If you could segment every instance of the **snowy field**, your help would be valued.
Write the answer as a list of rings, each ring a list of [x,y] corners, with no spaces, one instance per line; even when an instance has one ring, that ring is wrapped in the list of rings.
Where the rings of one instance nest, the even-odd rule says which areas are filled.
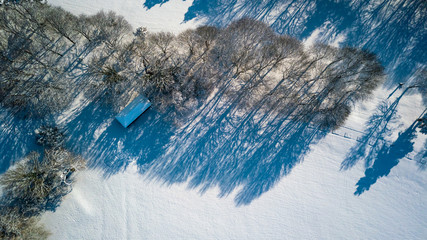
[[[167,31],[177,33],[201,23],[204,21],[199,21],[193,20],[183,23],[184,19],[184,14],[191,5],[193,1],[191,0],[173,0],[166,3],[161,6],[158,5],[148,10],[143,5],[144,2],[140,0],[124,0],[120,1],[108,0],[76,0],[72,1],[56,0],[48,0],[49,4],[56,6],[59,6],[72,13],[77,15],[81,14],[85,14],[89,15],[94,14],[101,10],[106,11],[113,11],[120,15],[124,16],[129,23],[135,28],[142,26],[147,28],[150,31]]]
[[[405,158],[391,172],[387,177],[381,179],[368,191],[359,196],[353,195],[356,181],[363,175],[364,169],[362,163],[347,171],[340,171],[339,166],[346,153],[355,142],[352,138],[357,136],[357,132],[342,127],[334,134],[330,134],[317,145],[301,164],[294,168],[291,174],[282,179],[275,187],[248,205],[236,207],[233,194],[224,198],[219,198],[215,189],[200,195],[196,190],[187,189],[186,184],[167,185],[147,179],[137,171],[135,164],[131,163],[126,170],[107,178],[98,170],[88,170],[80,173],[72,192],[67,195],[56,212],[46,212],[42,220],[53,234],[51,239],[422,239],[427,235],[426,220],[427,209],[425,207],[427,192],[425,184],[427,177],[410,159]],[[369,102],[361,105],[352,115],[346,127],[353,129],[360,125],[359,121],[365,119],[380,98],[376,98]],[[420,113],[421,106],[413,106],[413,102],[419,102],[418,96],[411,96],[401,102],[399,112],[413,116]]]
[[[188,189],[186,183],[167,185],[139,173],[135,162],[130,158],[126,169],[106,178],[101,169],[90,169],[79,173],[72,192],[66,196],[55,212],[46,212],[41,219],[52,233],[51,239],[320,239],[424,239],[427,234],[427,186],[427,175],[418,169],[411,157],[403,158],[387,177],[380,178],[370,189],[359,196],[354,195],[356,182],[363,176],[365,170],[362,161],[348,171],[340,171],[340,165],[349,149],[354,145],[364,128],[364,124],[372,113],[379,102],[387,97],[390,91],[380,89],[375,93],[376,97],[357,106],[344,127],[327,136],[314,146],[303,162],[298,165],[272,189],[263,194],[248,205],[237,206],[234,197],[237,191],[223,198],[218,197],[218,190],[212,188],[201,195],[196,189]],[[61,6],[75,14],[93,14],[100,10],[113,10],[122,15],[135,27],[144,26],[153,31],[171,31],[176,33],[201,23],[193,21],[181,25],[186,11],[193,1],[173,0],[149,10],[143,8],[143,2],[135,0],[121,1],[106,0],[76,1],[49,0],[51,4]],[[401,100],[398,109],[403,125],[399,127],[401,131],[409,127],[422,110],[420,95],[409,95]],[[422,149],[423,135],[419,135],[414,147],[416,151]],[[100,136],[106,128],[100,127],[96,133]],[[306,41],[316,42],[315,34]],[[341,39],[335,39],[332,43],[338,44]],[[111,124],[109,118],[105,122]]]

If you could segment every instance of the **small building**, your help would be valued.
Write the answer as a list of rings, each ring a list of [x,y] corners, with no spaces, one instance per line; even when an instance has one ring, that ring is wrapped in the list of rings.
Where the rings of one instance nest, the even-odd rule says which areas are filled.
[[[127,127],[133,122],[143,113],[148,109],[151,105],[150,101],[146,98],[140,95],[141,96],[138,96],[130,103],[115,117],[125,128]]]

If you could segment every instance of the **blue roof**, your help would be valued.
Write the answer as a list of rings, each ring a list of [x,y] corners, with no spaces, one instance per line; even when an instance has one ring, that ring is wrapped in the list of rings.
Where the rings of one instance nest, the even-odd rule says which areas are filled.
[[[115,117],[125,128],[127,127],[134,121],[146,110],[151,106],[151,104],[149,100],[142,96],[138,96],[129,104]]]

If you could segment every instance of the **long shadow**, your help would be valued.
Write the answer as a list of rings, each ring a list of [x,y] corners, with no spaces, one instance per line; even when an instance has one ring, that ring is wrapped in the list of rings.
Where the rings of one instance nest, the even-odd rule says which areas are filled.
[[[342,44],[368,49],[376,54],[392,76],[388,81],[395,84],[409,78],[418,64],[425,64],[427,53],[424,48],[427,41],[427,2],[423,0],[400,0],[394,1],[384,0],[380,1],[366,0],[359,1],[307,0],[247,0],[241,1],[231,0],[195,0],[185,15],[185,21],[198,17],[206,19],[209,23],[222,27],[226,26],[231,22],[243,17],[253,18],[270,23],[274,30],[281,34],[288,34],[302,40],[308,37],[317,29],[323,29],[319,40],[327,42],[340,35],[344,36]],[[152,0],[144,2],[147,9],[166,2],[169,0]]]
[[[157,113],[154,109],[149,109],[127,128],[125,128],[114,118],[117,113],[112,110],[112,107],[104,102],[94,101],[86,107],[72,120],[65,127],[65,131],[68,137],[68,148],[87,159],[90,167],[99,168],[104,171],[105,176],[109,176],[125,168],[132,161],[136,161],[142,172],[147,164],[155,160],[163,151],[163,146],[170,136],[173,130],[173,126],[163,120],[164,115]]]
[[[386,143],[386,139],[392,132],[390,125],[396,121],[397,117],[396,113],[397,107],[400,101],[404,94],[404,91],[397,99],[390,104],[387,100],[382,102],[378,107],[376,112],[371,116],[366,125],[366,129],[363,135],[357,141],[356,145],[352,147],[341,164],[341,169],[346,170],[352,167],[359,161],[363,159],[365,160],[365,167],[370,167],[374,159],[376,158],[379,151]]]
[[[359,160],[365,160],[365,176],[360,179],[357,184],[357,189],[354,195],[359,195],[366,191],[381,177],[387,176],[392,168],[396,166],[401,158],[414,151],[414,139],[416,138],[417,128],[421,127],[423,123],[420,119],[426,118],[425,114],[426,110],[422,113],[419,119],[415,120],[411,126],[402,133],[400,133],[398,139],[392,143],[389,139],[394,130],[392,125],[398,122],[397,107],[402,98],[412,87],[408,87],[400,93],[400,94],[391,104],[388,99],[397,91],[398,87],[377,107],[377,111],[371,116],[366,125],[366,129],[362,137],[358,138],[356,144],[349,151],[341,164],[341,170],[346,170],[352,168]],[[422,151],[416,155],[416,161],[421,170],[424,168],[423,157],[424,152]],[[422,129],[419,131],[422,133]]]
[[[167,184],[187,182],[190,189],[197,189],[202,193],[213,187],[218,187],[220,191],[218,197],[225,197],[234,191],[238,190],[235,200],[236,205],[250,204],[254,200],[273,187],[283,177],[290,173],[293,167],[302,160],[313,144],[326,135],[329,131],[320,131],[313,122],[293,121],[284,119],[281,114],[254,115],[249,118],[245,118],[230,110],[229,104],[224,111],[216,108],[214,112],[208,111],[209,115],[194,126],[182,129],[176,133],[166,147],[167,151],[153,163],[148,174],[150,178],[162,181]]]
[[[36,151],[40,152],[42,149],[35,141],[35,130],[44,125],[55,125],[55,118],[58,114],[47,114],[43,116],[29,117],[25,110],[21,111],[16,111],[0,106],[0,174],[4,172],[17,161],[32,151]],[[63,50],[64,55],[69,55],[66,57],[58,57],[56,64],[62,58],[66,66],[64,71],[56,77],[62,79],[66,78],[76,86],[76,89],[83,89],[88,82],[88,77],[81,65],[81,59],[85,57],[93,51],[96,46],[90,42],[80,47],[82,49],[74,49],[75,51],[71,52],[71,49],[75,48],[74,45]],[[70,93],[71,98],[76,97],[78,92]],[[37,79],[42,76],[37,75]]]
[[[372,166],[372,167],[366,169],[365,176],[361,178],[356,184],[357,188],[354,194],[359,195],[368,190],[380,178],[388,175],[393,167],[397,166],[400,159],[401,159],[414,150],[414,141],[413,141],[416,136],[417,131],[416,130],[419,124],[416,120],[412,125],[399,135],[396,141],[394,141],[391,145],[385,144],[380,150]]]
[[[10,166],[33,150],[38,151],[43,150],[40,146],[36,144],[35,137],[35,130],[48,121],[41,119],[30,119],[17,116],[6,109],[0,108],[0,174],[6,171]]]
[[[212,187],[219,187],[219,197],[227,196],[238,189],[235,199],[236,205],[248,204],[275,186],[280,179],[290,173],[294,166],[301,162],[313,144],[326,135],[328,131],[320,131],[314,122],[287,118],[293,111],[271,113],[262,108],[254,108],[241,115],[241,104],[245,102],[243,97],[223,106],[214,105],[206,109],[199,116],[202,120],[177,131],[172,124],[163,120],[168,113],[160,114],[151,108],[127,128],[123,128],[113,117],[117,114],[107,102],[93,101],[63,124],[67,138],[66,147],[75,153],[81,155],[88,160],[88,165],[93,168],[101,169],[105,178],[124,169],[129,163],[135,161],[140,171],[150,178],[159,180],[169,184],[188,182],[188,187],[203,192]]]

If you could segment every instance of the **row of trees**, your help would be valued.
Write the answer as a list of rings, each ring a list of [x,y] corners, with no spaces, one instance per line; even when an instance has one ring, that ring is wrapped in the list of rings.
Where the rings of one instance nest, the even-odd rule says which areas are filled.
[[[32,117],[42,117],[60,112],[66,108],[77,94],[84,91],[89,99],[108,99],[116,111],[124,107],[135,95],[142,92],[152,99],[160,109],[169,109],[171,105],[183,112],[199,97],[208,93],[208,86],[201,80],[184,82],[184,78],[194,78],[186,75],[194,65],[201,65],[207,59],[197,59],[212,47],[214,38],[218,31],[215,27],[201,27],[196,30],[189,30],[177,37],[170,33],[149,33],[141,28],[132,34],[131,27],[123,18],[112,12],[101,12],[92,16],[75,16],[59,8],[36,2],[25,2],[3,5],[0,9],[0,102],[2,106],[11,109],[14,113]],[[180,47],[183,43],[188,50],[189,57]]]
[[[213,186],[219,186],[222,196],[230,193],[239,186],[244,186],[236,198],[237,204],[247,204],[273,186],[283,176],[289,173],[294,166],[303,159],[312,144],[325,135],[329,130],[339,127],[348,116],[354,103],[367,98],[384,79],[383,68],[374,55],[366,51],[349,47],[339,48],[318,44],[311,47],[303,46],[300,41],[290,37],[276,34],[264,23],[250,19],[241,19],[222,29],[218,29],[209,49],[195,54],[191,43],[192,37],[183,38],[190,43],[184,49],[188,58],[203,62],[189,66],[187,76],[202,80],[212,87],[215,94],[205,100],[203,104],[181,128],[168,146],[168,153],[154,164],[154,176],[173,182],[190,181],[190,187],[201,187],[202,191]]]
[[[223,30],[208,26],[186,31],[176,36],[170,33],[150,33],[140,28],[132,37],[130,25],[123,18],[112,13],[101,12],[93,16],[75,16],[61,9],[35,2],[23,2],[19,4],[9,4],[0,8],[1,23],[0,49],[2,66],[0,70],[0,101],[2,105],[27,114],[41,116],[63,110],[77,92],[87,89],[90,97],[110,95],[118,110],[132,98],[134,92],[143,92],[163,109],[172,107],[183,112],[200,105],[201,99],[205,99],[217,84],[225,77],[232,81],[234,91],[250,92],[242,89],[263,90],[256,96],[270,95],[269,90],[274,89],[275,99],[285,100],[280,105],[291,99],[300,101],[296,111],[304,114],[314,109],[315,116],[326,125],[340,124],[345,117],[335,115],[348,115],[351,103],[366,96],[382,80],[382,68],[372,53],[352,48],[339,49],[324,45],[317,45],[307,50],[302,48],[297,40],[284,36],[277,35],[265,24],[248,19],[239,20]],[[257,100],[251,96],[244,104],[253,104]],[[291,63],[282,64],[292,56],[291,51],[295,56]],[[266,101],[262,104],[272,105],[271,101]],[[280,83],[277,88],[273,87],[275,83]],[[275,74],[280,77],[270,78]],[[334,93],[334,89],[341,90]]]
[[[304,156],[312,142],[321,137],[325,131],[339,127],[350,114],[352,106],[356,101],[367,98],[370,94],[384,79],[383,68],[374,55],[366,51],[350,47],[338,48],[320,44],[309,47],[303,46],[300,41],[289,36],[276,34],[267,24],[250,19],[242,19],[232,23],[224,29],[208,26],[187,30],[176,36],[170,33],[150,33],[142,27],[134,32],[124,18],[113,13],[101,12],[92,16],[74,16],[61,9],[34,2],[24,2],[0,7],[0,53],[1,58],[0,79],[0,102],[2,106],[29,116],[43,116],[60,112],[66,108],[77,94],[84,92],[90,100],[106,102],[118,112],[137,94],[145,94],[159,110],[167,112],[166,116],[182,126],[170,148],[171,165],[164,164],[159,168],[169,173],[177,162],[193,160],[192,167],[180,177],[184,178],[212,171],[209,181],[203,176],[194,181],[194,185],[225,184],[227,191],[240,184],[246,184],[255,196],[268,189],[281,176],[288,173]],[[259,176],[253,163],[277,170],[264,181],[255,181]],[[212,166],[212,159],[216,159],[220,166]],[[220,169],[225,166],[235,166],[225,169],[222,174]],[[248,201],[247,196],[241,196],[243,201]],[[182,152],[182,143],[188,147]]]
[[[96,98],[107,95],[118,111],[137,93],[144,93],[161,109],[173,110],[174,116],[185,116],[199,107],[216,86],[227,86],[227,94],[238,96],[243,105],[253,105],[267,95],[270,100],[262,100],[264,105],[274,107],[276,99],[281,99],[279,107],[289,109],[290,100],[297,103],[289,115],[313,115],[326,126],[342,123],[349,111],[349,104],[367,95],[382,80],[382,69],[375,56],[365,51],[349,48],[339,49],[324,45],[317,45],[306,51],[296,39],[275,34],[266,24],[248,19],[243,19],[222,30],[208,26],[186,31],[176,36],[170,33],[150,33],[141,28],[132,35],[130,26],[123,18],[112,13],[101,12],[93,16],[75,16],[61,9],[38,3],[11,4],[0,8],[1,23],[0,49],[2,65],[0,72],[0,101],[2,105],[29,115],[42,116],[64,110],[78,91],[87,91],[89,97]]]
[[[37,2],[27,1],[0,6],[0,104],[24,116],[41,117],[62,111],[67,107],[77,92],[83,91],[90,80],[84,76],[88,67],[86,63],[88,54],[98,55],[98,52],[116,51],[117,45],[131,28],[124,18],[111,12],[107,13],[101,12],[92,16],[81,15],[77,17],[62,9]]]

